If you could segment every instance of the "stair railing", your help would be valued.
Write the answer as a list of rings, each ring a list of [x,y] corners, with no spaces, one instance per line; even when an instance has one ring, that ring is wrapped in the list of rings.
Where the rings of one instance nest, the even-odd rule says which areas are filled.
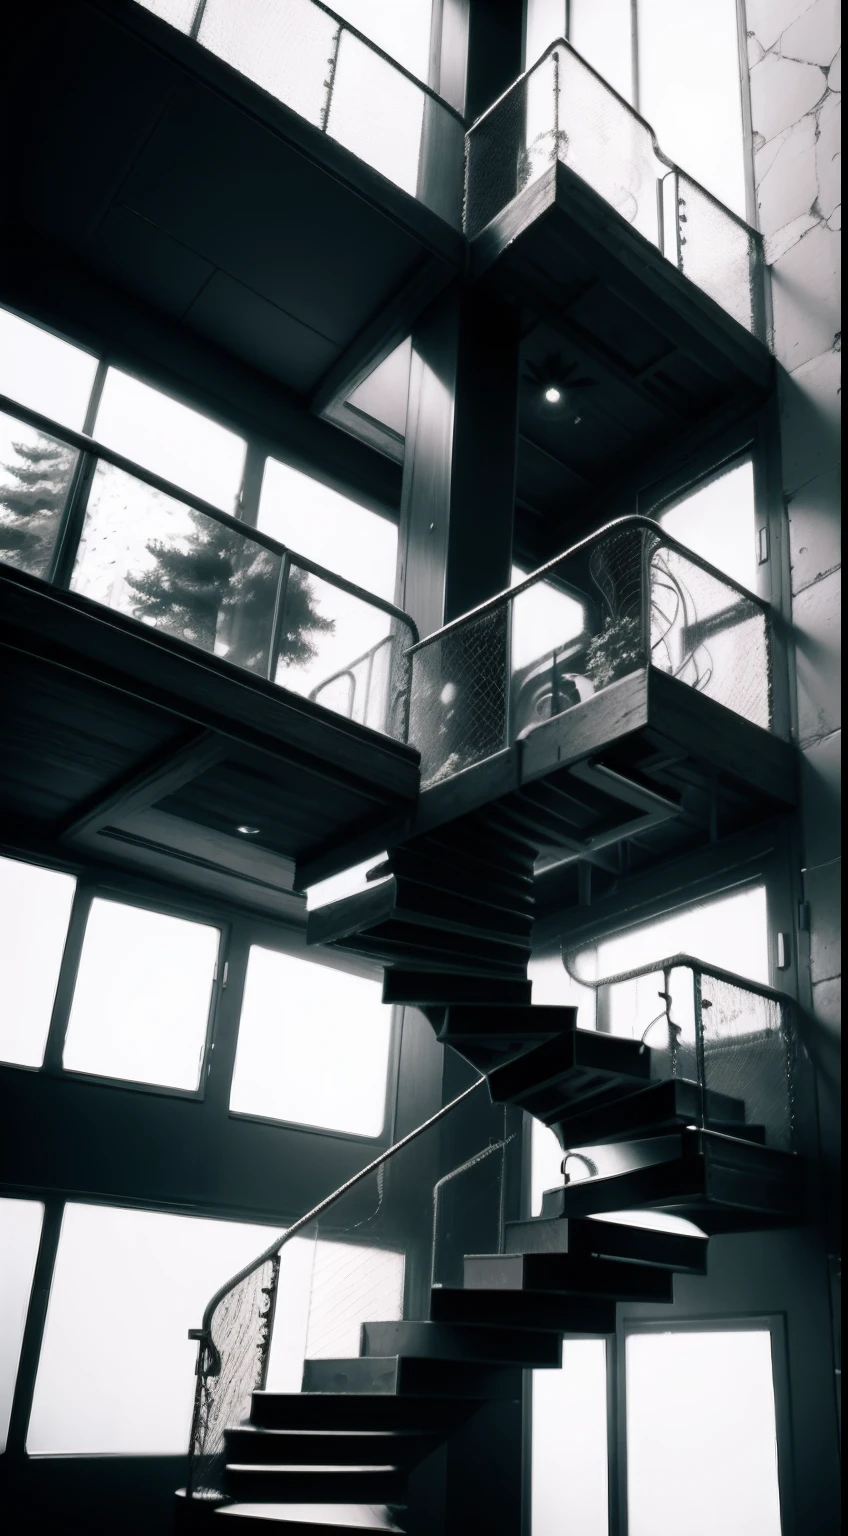
[[[787,994],[682,953],[598,979],[582,975],[577,955],[563,948],[563,964],[571,978],[596,993],[598,1012],[605,1014],[603,1028],[642,1041],[664,1018],[669,1026],[668,1048],[654,1047],[651,1054],[656,1076],[696,1080],[700,1093],[700,1126],[728,1130],[722,1106],[725,1097],[744,1100],[747,1123],[762,1126],[768,1146],[783,1150],[796,1150],[796,1105],[799,1071],[807,1053],[801,1036],[799,1004]],[[658,994],[664,1008],[646,1027],[638,1012],[643,1001],[634,987],[629,993],[621,989],[650,977],[663,977]]]
[[[659,523],[638,513],[616,519],[576,543],[511,588],[457,618],[409,648],[411,664],[409,741],[422,753],[422,788],[428,788],[496,754],[558,712],[572,708],[624,677],[652,666],[768,730],[772,723],[771,652],[771,610],[768,603],[668,534]],[[516,617],[540,587],[558,590],[584,603],[584,630],[579,637],[550,633],[543,655],[518,668],[512,657],[511,638]],[[546,660],[552,672],[548,714],[532,713],[539,696],[539,668]],[[569,699],[563,699],[557,656],[568,639]]]
[[[206,1306],[200,1327],[189,1331],[189,1337],[197,1342],[196,1382],[189,1448],[187,1495],[194,1499],[221,1500],[226,1431],[246,1422],[253,1393],[266,1385],[280,1270],[280,1256],[284,1247],[339,1205],[342,1198],[375,1173],[378,1177],[378,1207],[382,1200],[382,1177],[388,1163],[450,1114],[486,1083],[483,1075],[433,1115],[390,1146],[300,1218],[214,1293]]]

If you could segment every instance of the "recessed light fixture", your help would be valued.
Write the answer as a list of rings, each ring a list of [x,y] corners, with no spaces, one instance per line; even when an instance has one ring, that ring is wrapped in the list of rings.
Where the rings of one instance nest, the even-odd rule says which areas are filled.
[[[247,824],[241,824],[236,827],[236,831],[243,836],[251,837],[259,835],[261,829],[255,826]]]
[[[560,403],[562,396],[560,389],[555,386],[550,386],[545,390],[544,395],[545,400],[550,404],[554,405]]]

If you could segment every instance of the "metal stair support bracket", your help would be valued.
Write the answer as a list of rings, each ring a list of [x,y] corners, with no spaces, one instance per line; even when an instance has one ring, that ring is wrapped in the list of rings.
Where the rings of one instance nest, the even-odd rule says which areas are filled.
[[[538,875],[590,858],[604,849],[636,837],[659,825],[680,815],[682,809],[678,803],[639,784],[620,773],[596,761],[591,760],[571,766],[568,773],[595,788],[599,788],[643,814],[581,841],[562,838],[562,845],[547,852],[540,850],[534,872]]]

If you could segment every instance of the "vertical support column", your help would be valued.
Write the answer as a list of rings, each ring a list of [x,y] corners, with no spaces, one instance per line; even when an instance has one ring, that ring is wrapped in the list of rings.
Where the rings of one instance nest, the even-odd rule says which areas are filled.
[[[516,471],[519,321],[517,309],[495,295],[456,287],[438,299],[414,333],[401,513],[398,603],[413,616],[423,636],[509,585]]]

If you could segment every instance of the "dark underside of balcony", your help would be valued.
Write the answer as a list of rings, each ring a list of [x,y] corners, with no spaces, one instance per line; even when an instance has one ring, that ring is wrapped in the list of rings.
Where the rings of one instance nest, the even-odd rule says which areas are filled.
[[[83,599],[6,568],[0,572],[0,714],[4,744],[0,760],[0,840],[6,847],[120,865],[152,877],[174,880],[210,896],[284,917],[302,911],[302,898],[293,894],[295,859],[311,856],[376,826],[381,837],[408,819],[418,793],[418,753],[279,687]],[[240,825],[258,830],[239,834]]]
[[[48,314],[54,295],[49,272],[27,287],[27,261],[16,250],[23,237],[31,250],[54,248],[95,279],[131,296],[191,338],[214,346],[272,381],[291,404],[309,410],[319,388],[329,400],[351,388],[374,357],[407,334],[416,315],[464,264],[465,239],[452,225],[207,51],[131,0],[36,0],[14,8],[5,20],[4,51],[9,64],[0,111],[0,134],[10,147],[0,179],[6,230],[1,273],[6,293]],[[459,216],[462,167],[457,163],[454,202]]]
[[[632,511],[632,500],[615,501],[617,482],[626,485],[634,469],[672,447],[678,456],[698,447],[763,401],[773,385],[773,363],[767,348],[693,283],[568,166],[558,163],[509,203],[471,243],[472,276],[521,306],[520,407],[517,491],[527,539],[539,561],[563,546],[563,528],[579,525],[579,509],[610,495],[609,512]],[[538,378],[551,369],[565,389],[561,408],[546,410]],[[569,380],[589,381],[570,388]]]

